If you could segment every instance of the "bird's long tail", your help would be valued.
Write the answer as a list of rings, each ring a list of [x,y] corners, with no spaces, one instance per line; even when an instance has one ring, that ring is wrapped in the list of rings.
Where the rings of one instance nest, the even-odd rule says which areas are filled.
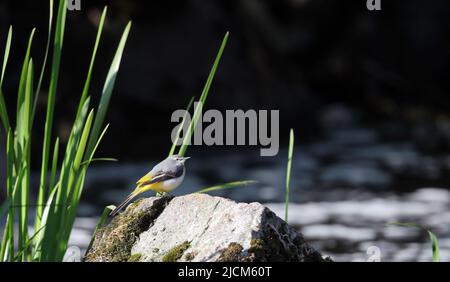
[[[136,191],[134,191],[119,205],[108,215],[113,216],[114,216],[125,206],[139,193],[136,193]]]

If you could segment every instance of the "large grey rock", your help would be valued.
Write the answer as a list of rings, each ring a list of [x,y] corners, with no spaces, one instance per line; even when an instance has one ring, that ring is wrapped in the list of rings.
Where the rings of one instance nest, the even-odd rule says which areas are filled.
[[[258,203],[238,203],[224,198],[214,197],[204,194],[191,194],[174,198],[169,197],[144,199],[133,204],[123,213],[113,219],[111,223],[98,231],[95,236],[93,244],[86,256],[86,261],[324,261],[321,255],[304,241],[303,236],[267,208]],[[117,255],[116,251],[121,253]]]

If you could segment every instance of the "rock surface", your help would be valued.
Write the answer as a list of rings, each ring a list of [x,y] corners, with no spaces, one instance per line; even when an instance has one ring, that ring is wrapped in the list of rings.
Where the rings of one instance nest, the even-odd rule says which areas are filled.
[[[154,197],[143,199],[132,204],[121,214],[116,217],[107,225],[99,230],[95,235],[92,247],[86,254],[85,261],[327,261],[322,255],[305,242],[301,234],[287,224],[267,208],[258,203],[239,203],[220,197],[214,197],[204,194],[190,194],[185,196],[175,197]]]

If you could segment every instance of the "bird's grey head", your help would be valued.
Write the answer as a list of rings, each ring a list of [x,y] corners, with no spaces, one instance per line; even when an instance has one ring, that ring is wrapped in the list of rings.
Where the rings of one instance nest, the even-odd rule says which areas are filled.
[[[171,158],[171,159],[175,161],[179,164],[185,164],[183,163],[191,157],[185,157],[177,155],[173,155],[169,157]]]

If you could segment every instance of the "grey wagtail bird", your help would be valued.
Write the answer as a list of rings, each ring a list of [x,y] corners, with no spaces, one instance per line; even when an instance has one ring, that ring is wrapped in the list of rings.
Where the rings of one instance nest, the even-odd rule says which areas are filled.
[[[179,186],[183,181],[185,174],[185,161],[190,158],[177,155],[172,155],[167,158],[155,166],[145,175],[136,182],[137,186],[133,192],[119,205],[110,213],[110,216],[114,216],[126,205],[139,194],[151,190],[159,193],[164,192],[170,192]]]

